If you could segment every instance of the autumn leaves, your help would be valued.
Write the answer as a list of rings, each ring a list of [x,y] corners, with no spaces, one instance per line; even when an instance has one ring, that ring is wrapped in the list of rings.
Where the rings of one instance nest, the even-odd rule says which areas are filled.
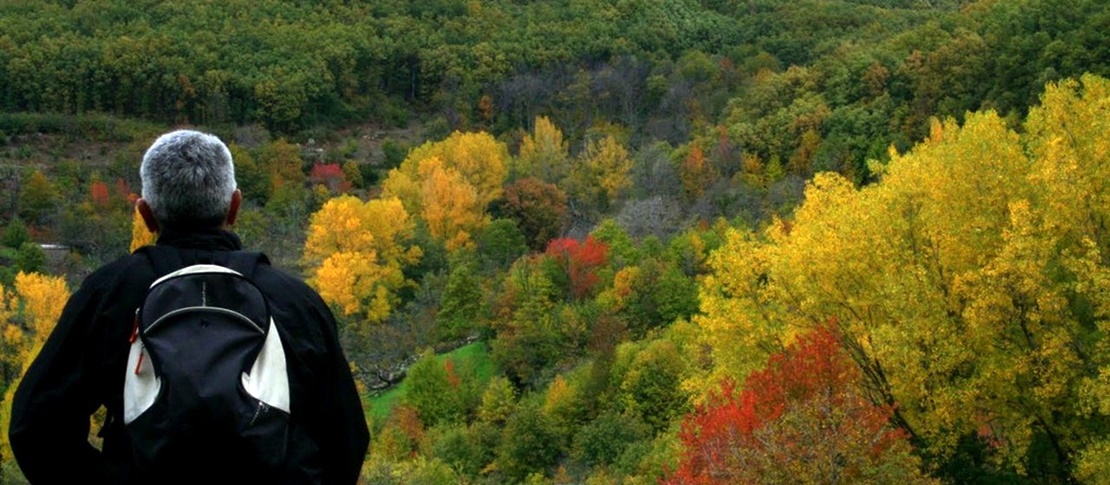
[[[935,465],[966,458],[968,443],[1002,471],[1088,477],[1107,475],[1106,437],[1100,432],[1110,410],[1101,397],[1110,392],[1105,320],[1110,308],[1107,266],[1110,163],[1110,123],[1104,113],[1110,87],[1105,79],[1088,77],[1048,87],[1042,106],[1033,109],[1019,136],[995,113],[970,114],[962,127],[952,121],[934,124],[930,137],[907,154],[893,154],[878,183],[859,189],[838,175],[818,175],[808,186],[805,202],[790,221],[779,221],[760,233],[732,230],[725,245],[711,257],[712,274],[701,285],[702,314],[694,318],[716,365],[697,388],[710,391],[719,378],[742,380],[807,333],[829,321],[862,378],[861,387],[873,403],[893,405],[895,422],[902,424]]]

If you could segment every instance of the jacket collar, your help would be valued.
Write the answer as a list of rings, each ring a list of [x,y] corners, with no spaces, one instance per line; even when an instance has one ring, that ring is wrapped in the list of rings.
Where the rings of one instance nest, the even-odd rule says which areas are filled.
[[[242,249],[242,243],[237,235],[229,231],[221,229],[192,229],[186,230],[177,230],[169,229],[160,234],[157,241],[157,245],[166,245],[184,249],[211,250],[218,250],[233,251]]]

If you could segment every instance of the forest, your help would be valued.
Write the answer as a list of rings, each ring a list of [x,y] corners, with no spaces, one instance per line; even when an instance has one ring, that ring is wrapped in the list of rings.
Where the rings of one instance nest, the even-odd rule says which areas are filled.
[[[242,0],[175,2],[158,0],[0,0],[0,427],[6,430],[13,391],[75,288],[95,268],[157,239],[136,220],[139,160],[155,136],[179,126],[216,133],[231,147],[245,204],[234,228],[247,245],[311,284],[333,308],[373,435],[361,477],[364,484],[550,484],[923,483],[1101,484],[1110,481],[1110,84],[1110,4],[1100,0]],[[0,443],[0,483],[25,483],[3,434]]]

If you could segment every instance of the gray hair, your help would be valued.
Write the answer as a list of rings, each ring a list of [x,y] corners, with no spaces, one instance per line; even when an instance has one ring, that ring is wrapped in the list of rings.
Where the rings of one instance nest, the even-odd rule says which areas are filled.
[[[190,130],[178,130],[160,136],[144,154],[140,170],[143,198],[151,208],[155,218],[161,226],[180,227],[189,226],[212,227],[218,226],[225,220],[236,185],[232,156],[227,146],[217,136]]]

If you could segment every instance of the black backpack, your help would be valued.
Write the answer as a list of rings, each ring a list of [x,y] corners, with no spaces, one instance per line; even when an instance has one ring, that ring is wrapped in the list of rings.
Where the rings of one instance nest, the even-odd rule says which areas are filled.
[[[204,253],[225,260],[218,264],[197,264],[184,267],[182,252],[176,249],[155,246],[143,249],[160,278],[151,285],[142,304],[136,312],[124,389],[124,425],[132,446],[138,470],[185,470],[200,463],[228,463],[277,470],[285,460],[289,433],[290,391],[284,349],[272,320],[267,299],[250,278],[265,256],[243,252]],[[200,257],[201,262],[212,263],[211,258]]]

